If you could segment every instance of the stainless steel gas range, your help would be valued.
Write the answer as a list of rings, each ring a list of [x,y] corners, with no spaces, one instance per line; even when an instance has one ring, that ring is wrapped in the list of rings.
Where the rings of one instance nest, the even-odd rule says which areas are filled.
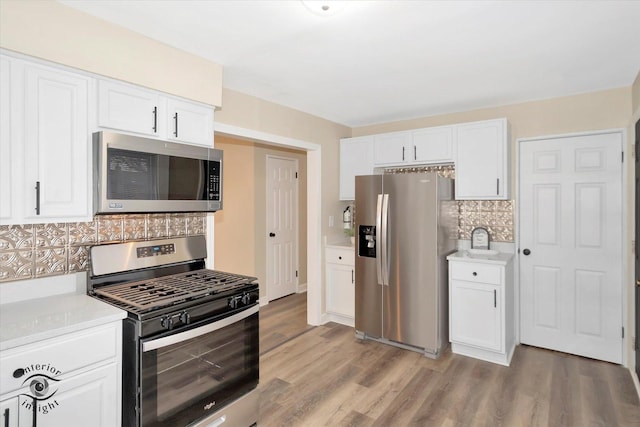
[[[88,294],[126,310],[128,315],[123,324],[123,413],[122,426],[186,426],[215,425],[249,426],[257,423],[259,366],[258,286],[256,278],[205,269],[206,243],[203,235],[161,240],[94,246],[90,250],[90,268],[88,282]]]

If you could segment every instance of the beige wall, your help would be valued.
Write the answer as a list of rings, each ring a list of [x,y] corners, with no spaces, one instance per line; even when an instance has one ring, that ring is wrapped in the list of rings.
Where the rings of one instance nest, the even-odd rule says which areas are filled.
[[[105,76],[126,81],[157,90],[216,106],[221,106],[222,88],[222,66],[161,43],[124,28],[109,23],[51,0],[0,0],[0,47]]]
[[[223,93],[223,108],[215,114],[217,122],[318,144],[321,148],[322,157],[321,162],[322,190],[321,201],[322,235],[327,237],[329,241],[343,238],[339,220],[343,208],[339,198],[339,138],[352,136],[350,128],[295,110],[224,88]],[[335,216],[335,227],[328,227],[328,220],[329,215]]]
[[[298,160],[299,176],[298,184],[299,190],[298,198],[299,214],[298,218],[299,228],[299,284],[306,285],[307,275],[306,260],[307,244],[306,219],[307,215],[306,178],[306,153],[295,150],[280,148],[224,136],[216,136],[215,147],[224,150],[224,208],[214,215],[215,225],[215,265],[217,269],[256,276],[261,284],[266,283],[266,197],[265,177],[266,173],[266,155],[281,156]],[[261,286],[260,297],[266,297],[266,288]]]
[[[214,244],[215,262],[215,268],[220,270],[253,276],[257,275],[255,261],[255,227],[257,214],[255,203],[255,185],[254,144],[250,142],[240,141],[222,137],[216,137],[215,148],[224,150],[223,165],[223,209],[214,214],[215,234]]]
[[[635,80],[632,86],[632,110],[635,112],[639,110],[640,108],[640,72],[639,72],[635,79]]]

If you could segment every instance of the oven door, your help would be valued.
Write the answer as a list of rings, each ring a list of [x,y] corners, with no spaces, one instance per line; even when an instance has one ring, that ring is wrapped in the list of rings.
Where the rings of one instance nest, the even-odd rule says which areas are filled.
[[[177,330],[160,338],[141,340],[141,370],[140,417],[141,426],[184,426],[216,411],[258,386],[259,376],[259,359],[258,304],[242,311],[212,322],[202,321],[186,330]]]

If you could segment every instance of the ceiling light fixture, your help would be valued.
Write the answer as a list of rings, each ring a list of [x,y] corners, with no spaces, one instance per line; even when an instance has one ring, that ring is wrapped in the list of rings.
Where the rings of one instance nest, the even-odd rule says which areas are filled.
[[[342,0],[301,0],[305,7],[315,14],[322,16],[329,16],[334,14],[338,12],[344,8],[346,1]]]

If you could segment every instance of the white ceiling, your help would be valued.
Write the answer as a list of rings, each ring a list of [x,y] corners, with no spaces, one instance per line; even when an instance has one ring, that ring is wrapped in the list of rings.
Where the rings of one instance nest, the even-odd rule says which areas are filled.
[[[215,62],[224,67],[224,87],[287,106],[352,127],[588,92],[631,85],[640,69],[640,1],[346,1],[343,8],[331,16],[319,16],[310,12],[300,1],[224,1],[64,0],[65,4]]]

